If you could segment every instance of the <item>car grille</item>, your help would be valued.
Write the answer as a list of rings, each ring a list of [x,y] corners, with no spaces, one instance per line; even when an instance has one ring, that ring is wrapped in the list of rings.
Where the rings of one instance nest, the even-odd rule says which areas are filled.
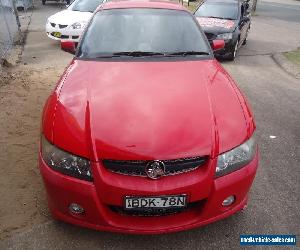
[[[58,25],[60,29],[66,28],[68,25],[62,25],[60,24]]]
[[[125,210],[123,207],[119,206],[109,206],[110,210],[114,212],[122,215],[137,216],[149,217],[152,216],[163,216],[175,214],[187,211],[191,209],[200,209],[203,205],[205,202],[205,200],[200,200],[202,201],[198,201],[187,204],[187,206],[183,208],[170,208],[172,207],[166,208],[146,208],[135,210]]]
[[[57,25],[54,23],[50,23],[51,26],[54,27]]]
[[[211,41],[215,39],[216,37],[216,35],[212,33],[205,33],[206,36],[209,41]]]
[[[138,161],[116,160],[103,160],[102,162],[106,169],[110,170],[109,171],[121,174],[135,176],[146,176],[145,168],[150,161]],[[172,160],[162,160],[165,166],[165,175],[173,175],[191,171],[196,169],[204,165],[208,159],[206,155],[205,157],[200,157],[184,158]]]

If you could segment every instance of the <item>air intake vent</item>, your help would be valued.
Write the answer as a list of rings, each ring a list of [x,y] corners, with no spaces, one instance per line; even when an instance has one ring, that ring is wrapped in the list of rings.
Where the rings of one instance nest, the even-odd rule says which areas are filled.
[[[113,172],[126,175],[137,176],[146,176],[145,168],[150,161],[143,161],[111,160],[103,160],[102,162],[105,168]],[[208,158],[207,156],[203,157],[184,158],[172,160],[162,160],[165,166],[165,175],[173,175],[187,172],[192,171],[202,166],[207,162]]]

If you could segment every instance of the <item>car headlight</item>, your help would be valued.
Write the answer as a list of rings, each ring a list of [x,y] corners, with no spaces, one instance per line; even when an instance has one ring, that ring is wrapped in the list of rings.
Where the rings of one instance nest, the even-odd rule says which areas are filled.
[[[253,160],[254,157],[256,152],[256,146],[255,137],[253,134],[252,137],[245,142],[239,146],[233,149],[218,156],[217,165],[215,176],[218,177],[223,176],[239,169],[243,167]]]
[[[42,134],[41,141],[41,146],[42,156],[45,162],[48,166],[54,170],[70,176],[89,181],[93,180],[90,164],[90,161],[86,159],[72,154],[64,151],[56,147],[49,142],[48,142],[46,138]]]
[[[85,23],[81,22],[75,22],[77,23],[73,23],[71,26],[71,28],[76,29],[83,29],[85,25]]]
[[[233,34],[231,33],[225,33],[217,35],[217,39],[226,40],[231,40],[233,36]]]

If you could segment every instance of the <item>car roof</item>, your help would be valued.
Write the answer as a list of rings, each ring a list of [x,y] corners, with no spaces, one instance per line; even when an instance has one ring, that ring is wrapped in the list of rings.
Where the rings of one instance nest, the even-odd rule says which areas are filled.
[[[175,2],[170,1],[150,0],[114,0],[106,2],[102,5],[99,6],[97,10],[98,11],[102,9],[119,9],[124,8],[122,9],[129,8],[152,8],[178,10],[187,11],[187,9],[183,6]]]

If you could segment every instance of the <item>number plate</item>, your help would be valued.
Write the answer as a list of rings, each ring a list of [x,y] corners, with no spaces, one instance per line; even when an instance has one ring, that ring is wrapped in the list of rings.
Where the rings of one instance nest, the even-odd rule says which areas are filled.
[[[61,37],[61,33],[59,32],[53,32],[53,36],[59,38]]]
[[[125,202],[124,207],[126,210],[139,210],[145,208],[168,208],[172,207],[177,208],[182,208],[186,207],[186,197],[188,197],[184,194],[180,195],[165,196],[149,197],[130,197],[126,196],[125,198]]]

